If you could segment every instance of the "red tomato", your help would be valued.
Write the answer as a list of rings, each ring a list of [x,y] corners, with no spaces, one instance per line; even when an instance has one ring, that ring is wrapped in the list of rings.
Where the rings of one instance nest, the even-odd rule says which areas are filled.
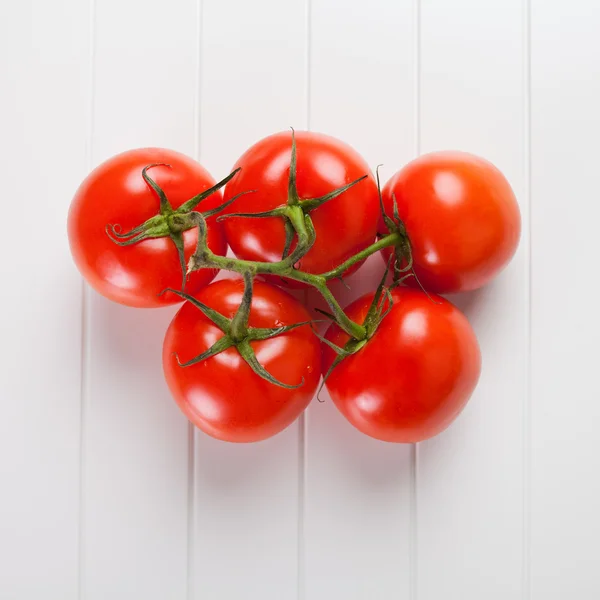
[[[106,233],[107,225],[119,226],[122,232],[127,232],[158,213],[160,204],[157,195],[142,178],[142,168],[154,163],[167,163],[172,167],[156,166],[148,170],[148,174],[164,191],[173,208],[177,208],[192,197],[214,185],[215,181],[202,166],[190,158],[175,151],[157,148],[146,148],[128,151],[110,158],[91,172],[78,189],[70,207],[68,222],[68,233],[71,250],[77,266],[87,282],[101,294],[114,301],[134,307],[154,307],[181,302],[179,297],[170,293],[158,296],[167,287],[181,289],[182,271],[176,247],[169,237],[149,239],[124,247],[115,244]],[[223,255],[226,251],[226,243],[222,226],[213,218],[208,219],[208,246],[216,253]],[[193,294],[213,279],[216,273],[210,269],[193,272],[187,279],[186,292]],[[186,262],[195,249],[198,230],[190,229],[183,233]],[[203,201],[198,210],[214,208],[223,202],[221,192],[216,192]]]
[[[346,358],[333,369],[326,383],[327,388],[335,404],[352,425],[369,436],[388,442],[419,442],[440,433],[455,419],[467,402],[479,379],[481,360],[477,339],[466,317],[448,301],[436,296],[430,298],[421,291],[400,287],[393,292],[394,305],[373,336],[358,352]],[[351,319],[363,323],[374,294],[367,294],[351,304],[345,311]],[[333,324],[327,332],[326,338],[342,348],[350,337]],[[323,373],[327,372],[335,357],[334,351],[323,345]]]
[[[299,131],[295,133],[297,149],[297,189],[301,199],[316,198],[324,195],[367,174],[367,178],[329,202],[315,209],[310,213],[316,232],[316,241],[313,247],[299,262],[298,267],[304,271],[316,274],[332,269],[374,241],[380,212],[376,182],[365,160],[347,144],[323,134]],[[225,188],[224,199],[228,200],[238,193],[250,190],[258,190],[237,200],[224,212],[264,212],[287,204],[291,149],[291,132],[283,132],[266,137],[247,150],[237,162],[234,168],[241,167],[242,171]],[[237,257],[250,260],[273,262],[281,260],[285,244],[284,222],[281,217],[248,219],[234,218],[225,220],[225,229],[228,242]],[[356,270],[361,265],[357,265],[346,274]]]
[[[415,271],[425,289],[438,293],[446,293],[473,290],[486,284],[506,266],[514,254],[519,242],[521,223],[519,208],[514,194],[507,180],[499,170],[484,159],[463,152],[434,152],[415,159],[394,175],[383,189],[384,209],[389,216],[393,215],[393,193],[397,202],[399,215],[405,226],[411,243]],[[414,279],[407,279],[409,285],[416,285]],[[390,253],[388,249],[384,254],[386,261]]]
[[[314,394],[320,378],[320,345],[309,326],[302,326],[267,340],[250,342],[258,360],[267,371],[280,381],[289,385],[299,384],[304,377],[304,384],[296,389],[285,389],[267,381],[255,374],[234,346],[196,365],[180,367],[174,352],[183,363],[205,351],[225,334],[219,329],[192,304],[186,303],[177,313],[169,327],[164,341],[163,362],[165,376],[172,394],[183,412],[194,425],[215,438],[233,442],[254,442],[273,436],[291,424],[306,408]],[[262,282],[255,282],[249,325],[253,327],[277,327],[311,320],[307,310],[296,300],[281,289]],[[244,289],[243,281],[237,279],[217,281],[199,292],[195,298],[227,317],[233,317],[240,303]]]

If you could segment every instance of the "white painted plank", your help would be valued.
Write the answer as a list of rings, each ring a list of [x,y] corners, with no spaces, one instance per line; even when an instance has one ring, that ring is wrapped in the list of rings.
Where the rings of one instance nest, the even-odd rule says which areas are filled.
[[[597,304],[597,223],[600,213],[597,200],[597,178],[600,92],[598,65],[600,54],[600,4],[591,0],[565,2],[533,0],[531,9],[532,139],[532,367],[531,600],[593,599],[600,598],[600,550],[596,542],[600,536],[600,458],[597,427],[600,420],[600,395],[597,378],[600,332]]]
[[[522,597],[523,521],[523,422],[527,391],[528,307],[527,222],[525,218],[520,250],[510,266],[496,281],[482,291],[457,299],[473,324],[481,344],[483,369],[478,389],[457,422],[437,438],[419,445],[417,463],[418,529],[418,600],[481,598],[488,600],[515,600]],[[425,0],[421,1],[421,152],[452,148],[474,152],[491,160],[504,172],[515,190],[523,213],[528,213],[524,176],[524,82],[523,11],[521,0],[491,0],[486,2]]]
[[[321,403],[314,402],[308,410],[306,438],[306,471],[304,528],[305,562],[305,596],[307,600],[383,598],[408,599],[410,592],[412,446],[387,444],[367,437],[356,430],[341,417],[324,389]],[[310,126],[312,130],[331,134],[349,143],[366,158],[372,168],[384,162],[383,176],[389,176],[414,155],[414,20],[412,0],[402,0],[398,2],[350,0],[342,6],[337,0],[312,0],[311,12]],[[338,285],[336,291],[344,304],[376,287],[384,268],[384,262],[376,255],[349,281],[351,292]]]
[[[187,422],[171,398],[163,380],[161,360],[162,340],[173,309],[132,310],[112,303],[90,292],[87,344],[88,366],[85,424],[86,431],[84,484],[84,589],[86,600],[143,598],[147,600],[185,599],[187,583],[187,526],[188,462]],[[197,71],[198,10],[195,0],[181,0],[167,5],[159,0],[101,0],[96,7],[95,97],[93,131],[93,156],[94,164],[124,149],[149,145],[169,147],[192,155],[195,145],[195,94]]]
[[[78,555],[81,283],[69,255],[65,224],[70,198],[86,168],[86,145],[89,84],[88,3],[71,0],[59,0],[52,4],[37,0],[3,6],[0,21],[0,111],[2,182],[6,221],[0,241],[2,285],[0,395],[0,597],[7,600],[44,597],[50,600],[73,600],[77,597]],[[59,22],[53,19],[57,12],[64,15]]]
[[[193,576],[191,597],[201,600],[230,600],[236,598],[259,598],[263,600],[292,600],[297,598],[298,566],[298,475],[299,427],[297,422],[275,437],[259,444],[235,445],[217,441],[200,432],[195,435],[195,521],[192,562]],[[232,4],[218,0],[204,0],[202,36],[200,151],[203,163],[218,177],[225,175],[245,149],[266,135],[293,126],[301,130],[305,125],[305,1],[257,0]]]

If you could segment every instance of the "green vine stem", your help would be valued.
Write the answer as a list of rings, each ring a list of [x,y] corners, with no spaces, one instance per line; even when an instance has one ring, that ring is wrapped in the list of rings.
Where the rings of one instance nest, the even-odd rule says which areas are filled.
[[[378,288],[370,311],[363,323],[357,323],[348,317],[328,286],[329,281],[340,279],[348,269],[384,248],[394,247],[394,287],[406,278],[401,276],[412,269],[412,253],[406,229],[399,217],[395,197],[393,218],[385,214],[377,169],[377,182],[382,217],[389,234],[379,235],[377,240],[333,269],[320,274],[308,273],[295,267],[310,250],[317,239],[310,213],[364,180],[367,174],[318,198],[300,198],[296,183],[296,168],[297,162],[295,138],[293,128],[287,202],[273,209],[260,213],[232,213],[217,217],[218,221],[231,218],[254,218],[277,217],[283,219],[286,233],[285,244],[281,259],[275,262],[248,261],[214,254],[207,245],[207,220],[234,202],[240,195],[254,191],[243,192],[215,209],[199,213],[196,208],[202,200],[222,187],[236,175],[238,169],[214,186],[189,200],[177,209],[173,209],[162,189],[147,175],[147,170],[160,165],[149,165],[142,170],[143,179],[159,198],[160,209],[158,214],[126,233],[122,233],[118,226],[107,225],[107,234],[118,245],[128,245],[154,237],[170,237],[176,246],[180,257],[183,278],[181,291],[169,290],[196,306],[223,331],[224,336],[205,352],[180,365],[184,367],[195,364],[229,348],[235,346],[242,357],[259,376],[277,385],[291,389],[303,384],[289,384],[278,381],[261,366],[253,352],[250,341],[268,339],[289,330],[309,323],[300,323],[284,327],[269,329],[250,328],[248,324],[255,275],[273,275],[307,284],[318,290],[330,308],[331,313],[322,312],[337,323],[351,338],[343,349],[336,349],[338,356],[332,368],[346,356],[361,349],[391,309],[392,301],[389,289],[385,287],[385,274]],[[244,277],[245,290],[240,306],[233,318],[229,319],[203,304],[183,291],[187,274],[205,268],[237,272]],[[196,249],[185,267],[183,256],[183,231],[196,226],[198,232]]]
[[[353,321],[347,316],[326,283],[332,280],[339,278],[346,269],[358,262],[363,260],[384,248],[396,245],[401,239],[397,233],[392,233],[366,248],[335,269],[323,274],[313,274],[298,270],[286,259],[273,263],[254,261],[249,261],[216,255],[210,251],[203,241],[203,236],[199,235],[197,244],[205,247],[196,251],[190,259],[188,266],[188,273],[203,268],[211,268],[236,272],[241,274],[248,273],[276,275],[308,284],[318,290],[328,304],[336,321],[341,328],[354,338],[358,340],[366,339],[367,331],[364,326]],[[194,217],[198,222],[200,231],[203,227],[200,223],[203,218],[198,212]]]
[[[248,322],[253,292],[253,276],[248,273],[244,276],[245,288],[241,303],[233,318],[228,318],[212,308],[204,304],[197,299],[183,292],[169,288],[165,290],[181,297],[199,310],[225,334],[220,338],[209,348],[195,357],[183,363],[179,359],[177,353],[175,357],[181,367],[187,367],[197,364],[230,348],[235,346],[242,358],[257,375],[275,385],[288,389],[294,389],[303,385],[304,377],[299,383],[291,384],[279,381],[262,366],[258,360],[250,342],[267,340],[302,326],[311,325],[310,321],[271,328],[265,328],[249,327]]]
[[[205,217],[199,213],[192,213],[189,218],[198,228],[198,240],[196,250],[188,262],[188,273],[205,268],[233,271],[243,275],[247,273],[274,275],[308,284],[318,290],[327,303],[337,324],[353,338],[360,341],[368,337],[368,329],[364,324],[356,323],[348,317],[327,285],[329,281],[340,278],[351,267],[386,247],[395,247],[397,257],[410,255],[410,248],[405,230],[398,218],[398,224],[383,212],[383,205],[380,192],[380,203],[385,222],[390,232],[366,248],[354,255],[332,270],[319,274],[308,273],[297,269],[295,265],[311,248],[316,238],[310,212],[324,203],[338,196],[364,179],[366,175],[319,198],[313,199],[301,199],[296,188],[296,166],[297,162],[295,137],[292,129],[292,142],[287,204],[263,213],[235,213],[219,217],[219,221],[225,218],[259,218],[276,216],[284,219],[286,227],[286,239],[285,248],[281,260],[274,262],[251,261],[215,255],[207,246],[207,229]],[[296,246],[290,254],[289,250],[294,237],[297,241]],[[377,173],[378,189],[380,179]]]
[[[159,201],[159,212],[155,215],[127,232],[122,232],[120,225],[107,224],[105,229],[108,236],[114,243],[120,246],[129,246],[140,242],[146,239],[166,237],[170,238],[177,250],[182,274],[181,290],[184,291],[186,280],[186,267],[184,253],[184,232],[194,227],[194,223],[190,215],[199,213],[193,212],[202,201],[226,185],[240,170],[239,167],[225,178],[208,189],[196,195],[176,209],[173,208],[164,191],[147,173],[149,169],[157,167],[171,168],[171,165],[164,163],[154,163],[143,168],[142,177],[146,184],[156,195]],[[238,195],[217,207],[203,212],[204,217],[208,218],[220,212],[235,201],[240,196],[254,191],[248,191]]]

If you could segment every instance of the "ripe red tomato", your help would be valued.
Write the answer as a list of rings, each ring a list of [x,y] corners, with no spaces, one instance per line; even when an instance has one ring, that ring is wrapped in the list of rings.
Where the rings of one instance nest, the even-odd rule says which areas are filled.
[[[163,350],[163,364],[165,376],[172,394],[183,412],[194,425],[215,438],[235,442],[253,442],[271,437],[291,424],[308,405],[314,394],[320,378],[320,344],[307,324],[267,340],[250,342],[258,360],[267,371],[280,381],[289,385],[299,384],[304,377],[304,384],[296,389],[284,389],[259,377],[242,358],[236,348],[232,347],[202,362],[186,367],[179,366],[175,353],[183,363],[205,351],[225,334],[191,303],[186,303],[175,316],[166,333]],[[250,327],[278,327],[311,320],[307,310],[295,299],[280,288],[256,281],[249,322]],[[237,279],[218,281],[201,290],[196,296],[198,300],[229,318],[233,317],[240,303],[244,289],[243,281]]]
[[[326,382],[326,386],[335,404],[352,425],[369,436],[388,442],[419,442],[440,433],[455,419],[467,402],[479,379],[481,360],[477,339],[466,317],[451,303],[437,296],[429,297],[419,290],[401,287],[392,292],[394,305],[373,336],[358,352],[346,358],[334,368]],[[374,294],[367,294],[351,304],[345,311],[353,320],[363,323]],[[325,337],[342,348],[350,337],[335,325],[331,325]],[[335,357],[334,351],[323,344],[323,373],[327,372]]]
[[[142,168],[155,163],[166,163],[172,167],[156,166],[148,170],[148,175],[163,189],[174,210],[197,194],[213,186],[216,182],[202,166],[190,158],[175,151],[157,148],[144,148],[124,152],[109,159],[92,171],[78,189],[70,207],[68,222],[68,233],[71,250],[77,266],[84,277],[96,291],[114,301],[134,307],[154,307],[181,302],[179,297],[171,293],[158,296],[167,287],[181,289],[182,271],[176,246],[169,237],[147,239],[126,247],[115,244],[107,235],[106,226],[117,225],[122,232],[127,232],[158,213],[160,204],[158,196],[142,178]],[[222,227],[212,216],[208,221],[208,244],[213,252],[223,255],[226,251],[226,243]],[[210,269],[193,272],[187,279],[186,292],[193,294],[213,279],[216,273]],[[197,238],[197,229],[189,229],[183,233],[186,262],[195,249]],[[223,201],[219,191],[204,200],[197,210],[213,209]]]
[[[521,223],[519,208],[514,194],[507,180],[499,170],[486,160],[470,154],[455,151],[427,153],[411,162],[393,176],[383,189],[383,197],[386,214],[393,216],[393,194],[396,198],[399,215],[405,226],[411,243],[415,272],[425,289],[438,293],[446,293],[473,290],[486,284],[506,266],[514,254],[519,242]],[[391,251],[387,249],[383,254],[387,261]],[[412,286],[418,283],[408,278],[407,283]]]
[[[367,178],[332,200],[310,212],[316,233],[316,241],[313,247],[299,262],[298,267],[304,271],[315,274],[331,270],[374,241],[380,212],[376,182],[365,160],[347,144],[323,134],[301,131],[295,133],[297,149],[297,189],[301,199],[320,197],[367,174]],[[283,132],[266,137],[248,149],[235,164],[243,169],[225,188],[224,201],[242,192],[252,190],[257,192],[240,198],[224,212],[264,212],[287,204],[288,184],[292,143],[291,132]],[[279,217],[250,219],[233,218],[225,220],[226,237],[236,257],[250,260],[273,262],[281,260],[285,244],[284,220]],[[346,274],[356,270],[361,265],[357,265]]]

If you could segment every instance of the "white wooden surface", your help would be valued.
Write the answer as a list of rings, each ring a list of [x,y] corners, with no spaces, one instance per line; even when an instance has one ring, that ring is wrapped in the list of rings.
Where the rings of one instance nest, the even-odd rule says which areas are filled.
[[[31,0],[2,4],[0,11],[0,117],[3,205],[0,394],[0,600],[440,600],[597,600],[600,596],[600,442],[600,393],[596,377],[600,323],[596,305],[600,76],[600,4],[592,0],[229,0]],[[360,435],[341,419],[331,402],[313,403],[304,418],[274,439],[252,446],[227,445],[192,430],[169,397],[160,370],[161,337],[174,309],[139,311],[113,305],[83,286],[67,251],[65,219],[72,193],[90,168],[121,149],[161,144],[196,156],[219,178],[252,141],[289,125],[332,133],[357,147],[373,166],[384,162],[384,179],[419,152],[454,147],[488,156],[506,173],[518,196],[525,222],[521,247],[512,265],[492,286],[472,296],[455,299],[471,319],[481,340],[484,361],[482,381],[466,411],[446,433],[417,447],[386,445]],[[383,264],[373,259],[351,282],[350,299],[374,284]]]

